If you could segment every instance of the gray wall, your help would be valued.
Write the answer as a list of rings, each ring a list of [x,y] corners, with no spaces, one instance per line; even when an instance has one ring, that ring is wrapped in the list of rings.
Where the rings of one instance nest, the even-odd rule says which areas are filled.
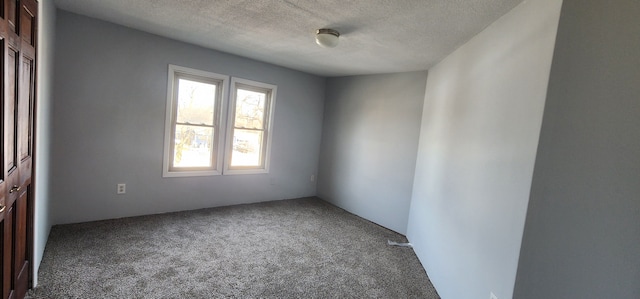
[[[332,78],[328,79],[318,184],[318,196],[353,213],[405,235],[410,201],[418,137],[427,71],[404,73]]]
[[[491,291],[500,299],[512,298],[535,158],[561,4],[560,0],[525,1],[450,55],[429,71],[422,122],[408,229],[408,237],[434,285],[442,297],[447,299],[488,298]]]
[[[281,199],[316,195],[316,186],[310,179],[317,171],[322,124],[325,78],[198,47],[67,12],[58,11],[53,126],[53,151],[52,180],[55,223],[66,223]],[[163,146],[168,63],[278,85],[275,113],[270,174],[179,178],[162,178]],[[127,183],[126,195],[116,195],[116,183]]]
[[[53,0],[40,0],[39,5],[38,44],[37,65],[38,69],[37,88],[37,101],[36,146],[35,160],[36,164],[35,181],[35,208],[34,251],[34,285],[37,285],[37,273],[51,227],[50,206],[50,183],[51,173],[50,169],[51,159],[50,155],[51,147],[51,113],[53,98],[53,70],[55,35],[56,11]]]
[[[515,298],[621,298],[640,298],[640,39],[640,3],[636,0],[603,1],[591,0],[565,0],[563,5],[536,163],[515,291]]]

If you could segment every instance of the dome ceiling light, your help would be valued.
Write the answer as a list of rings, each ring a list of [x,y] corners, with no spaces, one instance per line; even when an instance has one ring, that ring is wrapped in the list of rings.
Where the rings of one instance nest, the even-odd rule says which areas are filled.
[[[339,37],[340,35],[338,31],[331,29],[318,29],[316,33],[316,43],[321,46],[327,48],[333,48],[337,46],[339,41]]]

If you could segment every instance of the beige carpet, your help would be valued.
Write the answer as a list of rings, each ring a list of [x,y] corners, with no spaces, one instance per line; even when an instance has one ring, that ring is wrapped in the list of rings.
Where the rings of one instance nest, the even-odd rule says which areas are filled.
[[[305,198],[271,202],[67,225],[53,226],[39,273],[39,286],[29,292],[32,298],[439,298],[412,249],[387,245],[387,240],[407,242],[403,236],[339,209],[317,198]]]

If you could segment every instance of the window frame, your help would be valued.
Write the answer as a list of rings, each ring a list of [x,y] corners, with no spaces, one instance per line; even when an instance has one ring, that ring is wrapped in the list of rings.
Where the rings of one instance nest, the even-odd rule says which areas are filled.
[[[267,173],[269,172],[273,131],[274,114],[277,90],[277,86],[270,84],[241,78],[231,77],[231,86],[228,104],[227,121],[225,144],[224,175],[253,174]],[[237,99],[236,98],[238,88],[244,86],[246,90],[261,92],[265,92],[266,96],[265,101],[265,112],[263,126],[263,134],[261,160],[263,162],[258,166],[231,166],[231,162],[233,149],[233,141],[235,126],[235,111]]]
[[[229,76],[175,65],[169,64],[168,71],[166,112],[165,121],[165,133],[163,167],[163,177],[175,177],[206,176],[221,175],[224,158],[224,146],[226,130],[224,128],[226,112],[224,113],[228,96]],[[175,133],[177,122],[177,106],[178,80],[182,78],[191,78],[195,81],[200,82],[212,83],[216,84],[216,96],[214,110],[214,116],[213,129],[214,139],[212,142],[212,158],[216,159],[211,167],[190,167],[183,170],[177,170],[173,166],[173,160],[175,141]]]

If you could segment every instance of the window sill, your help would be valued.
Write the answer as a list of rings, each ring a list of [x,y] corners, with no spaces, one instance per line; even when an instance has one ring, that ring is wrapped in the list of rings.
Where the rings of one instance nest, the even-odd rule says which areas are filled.
[[[268,169],[225,169],[224,171],[224,175],[239,175],[258,174],[265,174],[269,173]]]
[[[164,170],[163,174],[163,178],[170,177],[187,177],[208,176],[214,176],[221,175],[223,174],[218,171],[176,171],[172,172]]]

